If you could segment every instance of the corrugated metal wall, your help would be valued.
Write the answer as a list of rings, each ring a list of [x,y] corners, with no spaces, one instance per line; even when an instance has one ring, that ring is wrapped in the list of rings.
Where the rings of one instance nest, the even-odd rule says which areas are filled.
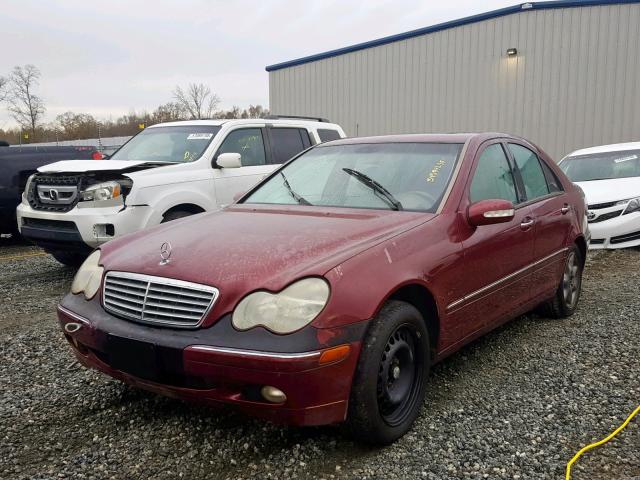
[[[525,11],[313,62],[269,72],[270,108],[273,113],[321,116],[341,124],[349,136],[397,133],[472,131],[500,131],[521,135],[535,142],[558,160],[565,154],[582,147],[640,139],[640,4],[613,5]],[[507,57],[506,49],[517,47],[517,57]]]

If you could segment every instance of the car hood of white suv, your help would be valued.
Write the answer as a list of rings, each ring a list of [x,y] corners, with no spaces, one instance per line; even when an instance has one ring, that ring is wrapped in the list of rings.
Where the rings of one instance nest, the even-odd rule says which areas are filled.
[[[630,177],[624,178],[600,180],[596,180],[581,182],[575,182],[584,192],[589,205],[598,204],[631,199],[636,197],[640,197],[640,177]]]
[[[38,171],[44,173],[81,173],[93,171],[115,171],[128,170],[147,163],[149,167],[162,165],[162,163],[145,161],[113,160],[67,160],[53,163],[38,168]],[[169,165],[172,163],[165,163]]]

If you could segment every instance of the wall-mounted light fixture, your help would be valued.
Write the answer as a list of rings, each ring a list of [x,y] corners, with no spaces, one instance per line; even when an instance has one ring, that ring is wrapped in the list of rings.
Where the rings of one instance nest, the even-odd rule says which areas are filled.
[[[506,52],[507,56],[512,57],[512,56],[516,56],[518,52],[517,49],[512,47],[513,48],[508,48]]]

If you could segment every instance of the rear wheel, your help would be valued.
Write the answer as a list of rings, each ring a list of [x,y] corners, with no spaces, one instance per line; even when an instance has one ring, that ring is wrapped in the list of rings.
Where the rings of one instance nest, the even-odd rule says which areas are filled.
[[[574,247],[568,251],[562,278],[553,298],[542,305],[542,313],[552,318],[565,318],[571,316],[576,310],[581,291],[583,267],[584,263],[580,251]]]
[[[87,254],[72,252],[55,251],[51,251],[47,253],[49,253],[60,263],[67,266],[76,268],[80,266],[88,256]]]
[[[399,301],[389,301],[374,320],[365,338],[352,387],[347,422],[350,433],[360,441],[373,444],[389,444],[404,435],[411,427],[419,413],[423,402],[427,377],[430,365],[430,351],[429,336],[422,316],[412,305]]]

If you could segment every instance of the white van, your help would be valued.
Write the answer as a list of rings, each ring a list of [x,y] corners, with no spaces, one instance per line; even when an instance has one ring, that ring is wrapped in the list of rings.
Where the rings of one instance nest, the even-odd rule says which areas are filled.
[[[315,144],[344,137],[342,128],[325,120],[293,117],[264,119],[183,121],[159,124],[149,127],[131,139],[106,160],[78,160],[62,161],[41,167],[27,182],[17,213],[18,227],[22,236],[43,248],[63,264],[78,265],[92,249],[113,238],[188,215],[215,210],[234,201],[234,196],[247,190],[280,164]]]

